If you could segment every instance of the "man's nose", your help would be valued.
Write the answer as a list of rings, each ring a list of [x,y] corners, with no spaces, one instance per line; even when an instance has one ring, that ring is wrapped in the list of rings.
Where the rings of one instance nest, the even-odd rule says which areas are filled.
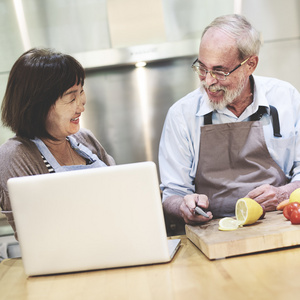
[[[207,72],[205,80],[208,86],[212,85],[213,84],[217,83],[218,80],[214,77],[213,78],[212,74],[210,70],[209,72]]]

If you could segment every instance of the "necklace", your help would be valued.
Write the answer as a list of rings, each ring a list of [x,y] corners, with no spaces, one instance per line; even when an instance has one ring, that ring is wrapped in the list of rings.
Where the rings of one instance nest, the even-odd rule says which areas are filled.
[[[58,149],[54,149],[54,148],[51,144],[47,143],[44,141],[45,144],[48,148],[57,161],[61,166],[68,165],[68,164],[64,163],[70,159],[66,159],[66,155],[64,159],[64,155],[63,156],[59,153],[62,153],[56,150]],[[69,158],[71,158],[72,164],[75,165],[75,160],[72,154],[72,151],[70,142],[68,138],[67,138],[59,145],[62,145],[62,143],[66,143],[66,147],[69,149],[64,148],[65,150],[63,151],[68,151],[63,153],[67,154],[68,153]]]
[[[68,139],[67,140],[69,152],[73,163],[74,166],[75,164],[75,162],[72,154],[71,145]]]

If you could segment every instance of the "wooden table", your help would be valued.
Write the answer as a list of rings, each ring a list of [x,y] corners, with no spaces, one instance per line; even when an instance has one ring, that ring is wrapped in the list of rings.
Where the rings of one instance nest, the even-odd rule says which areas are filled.
[[[21,259],[12,259],[4,260],[0,265],[0,300],[15,299],[19,300],[26,299],[35,299],[39,300],[50,299],[58,300],[63,299],[82,300],[102,299],[117,300],[127,299],[134,300],[153,299],[157,300],[178,299],[211,299],[215,300],[222,299],[256,300],[261,299],[299,299],[300,285],[299,277],[300,271],[300,247],[294,247],[254,254],[246,255],[211,261],[193,244],[184,236],[180,236],[182,243],[180,248],[172,262],[164,264],[106,270],[93,271],[50,276],[27,277],[24,272]]]

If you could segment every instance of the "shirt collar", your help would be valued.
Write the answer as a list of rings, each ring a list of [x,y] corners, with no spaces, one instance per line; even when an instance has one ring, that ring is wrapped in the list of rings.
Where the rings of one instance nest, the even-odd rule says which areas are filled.
[[[266,95],[266,92],[263,85],[259,82],[255,76],[250,76],[253,78],[254,86],[254,98],[253,102],[255,110],[255,111],[257,110],[259,106],[263,106],[267,107],[268,113],[269,115],[270,113],[270,109],[268,101],[265,95]]]
[[[208,96],[206,92],[205,92],[202,94],[201,105],[199,105],[199,108],[196,114],[196,116],[203,116],[208,113],[212,112],[213,110],[210,105],[210,102]]]

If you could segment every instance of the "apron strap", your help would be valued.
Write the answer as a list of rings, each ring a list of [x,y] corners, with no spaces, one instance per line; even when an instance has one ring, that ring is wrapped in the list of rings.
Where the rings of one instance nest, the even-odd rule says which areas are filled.
[[[267,114],[267,108],[264,106],[259,106],[258,110],[252,115],[250,117],[250,121],[259,121],[266,112]]]
[[[276,137],[282,137],[282,135],[280,133],[280,127],[278,114],[277,109],[273,106],[270,105],[270,114],[272,118],[273,130],[273,135]],[[259,106],[258,110],[254,114],[250,116],[250,121],[259,121],[266,112],[267,114],[267,108],[263,106]],[[214,112],[211,112],[204,115],[204,125],[211,125],[212,123],[212,113]]]
[[[204,115],[204,125],[211,125],[212,123],[212,113],[214,112],[211,112]]]
[[[277,109],[273,106],[270,105],[270,113],[272,117],[273,128],[273,132],[275,137],[282,137],[282,135],[280,133],[280,127],[278,113]]]

